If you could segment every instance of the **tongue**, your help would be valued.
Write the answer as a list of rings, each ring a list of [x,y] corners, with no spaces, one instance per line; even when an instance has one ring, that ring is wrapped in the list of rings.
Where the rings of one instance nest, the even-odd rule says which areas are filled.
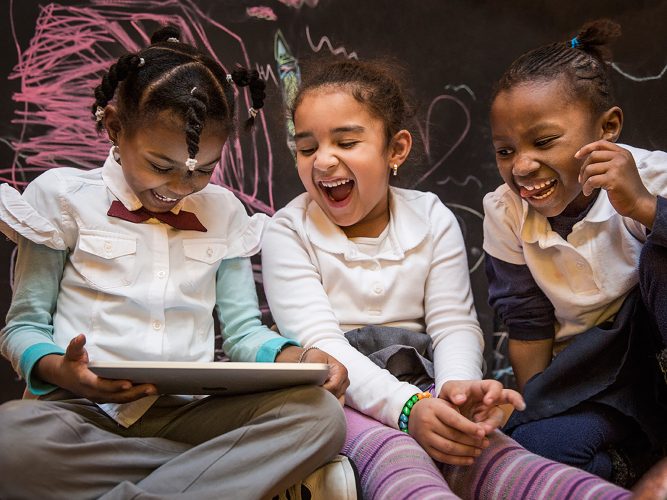
[[[331,198],[335,201],[341,201],[345,199],[349,195],[352,190],[353,186],[353,182],[345,182],[347,183],[332,188],[328,188],[328,193]]]
[[[520,193],[523,198],[527,198],[542,194],[552,188],[554,184],[552,183],[544,188],[540,189],[529,190],[523,187],[520,188]]]

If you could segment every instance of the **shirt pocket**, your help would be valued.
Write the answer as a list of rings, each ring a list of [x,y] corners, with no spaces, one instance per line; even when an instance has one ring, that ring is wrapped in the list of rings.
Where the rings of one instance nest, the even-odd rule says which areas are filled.
[[[100,289],[108,289],[131,285],[135,281],[138,270],[136,253],[137,245],[135,237],[117,233],[89,230],[80,230],[79,239],[72,258],[72,263],[86,281]]]
[[[201,238],[196,239],[183,239],[183,251],[185,258],[185,265],[187,272],[186,280],[192,289],[204,292],[215,283],[215,275],[218,269],[220,261],[227,255],[228,248],[224,240],[219,239]]]

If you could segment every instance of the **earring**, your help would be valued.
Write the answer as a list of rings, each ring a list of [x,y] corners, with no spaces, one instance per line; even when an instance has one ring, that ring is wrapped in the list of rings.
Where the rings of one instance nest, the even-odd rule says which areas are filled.
[[[393,176],[397,176],[398,168],[398,164],[394,163],[392,167],[393,175]]]
[[[119,163],[120,163],[121,158],[120,155],[119,147],[114,144],[113,148],[112,149],[112,155],[115,161]]]

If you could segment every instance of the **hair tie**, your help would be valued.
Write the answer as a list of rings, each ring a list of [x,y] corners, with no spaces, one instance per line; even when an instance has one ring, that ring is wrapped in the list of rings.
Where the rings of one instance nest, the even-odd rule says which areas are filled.
[[[190,91],[190,94],[193,95],[197,88],[195,85]]]
[[[581,44],[577,37],[575,37],[571,39],[570,43],[570,47],[574,49],[578,48]]]
[[[169,42],[180,43],[180,40],[178,38],[174,37],[170,37],[165,41]]]
[[[97,106],[95,113],[96,122],[101,122],[104,117],[104,108],[100,107],[102,106]]]
[[[144,66],[145,64],[145,59],[142,57],[140,57],[139,60],[137,67],[140,68]]]
[[[248,110],[250,117],[254,119],[257,116],[258,112],[255,108],[251,107]]]
[[[195,168],[197,164],[197,160],[193,158],[188,158],[185,162],[185,164],[189,171],[194,171]]]
[[[227,74],[226,77],[227,82],[231,84],[233,83],[233,76],[231,74]]]

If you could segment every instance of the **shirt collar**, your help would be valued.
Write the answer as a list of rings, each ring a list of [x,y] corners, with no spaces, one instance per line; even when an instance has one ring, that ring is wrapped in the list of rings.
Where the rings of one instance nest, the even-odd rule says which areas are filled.
[[[397,188],[390,188],[390,216],[387,249],[374,257],[390,260],[402,260],[406,252],[414,248],[422,242],[428,234],[429,226],[415,211]],[[342,254],[347,261],[360,260],[366,260],[371,258],[358,251],[356,245],[350,241],[342,230],[330,220],[315,201],[311,200],[306,207],[307,215],[305,225],[305,229],[311,243],[323,250],[330,253]]]
[[[102,169],[102,178],[106,186],[113,196],[121,202],[128,210],[133,211],[137,210],[142,207],[142,203],[126,181],[123,173],[122,166],[113,158],[113,147],[112,147]],[[184,199],[182,199],[169,211],[178,214],[184,204]]]
[[[528,243],[534,243],[538,241],[542,244],[547,244],[550,239],[557,236],[556,232],[551,231],[548,219],[532,208],[525,200],[521,200],[522,206],[522,229],[521,234],[522,240]],[[593,223],[599,223],[607,221],[617,213],[609,201],[607,191],[601,188],[596,200],[584,219],[576,224]]]

